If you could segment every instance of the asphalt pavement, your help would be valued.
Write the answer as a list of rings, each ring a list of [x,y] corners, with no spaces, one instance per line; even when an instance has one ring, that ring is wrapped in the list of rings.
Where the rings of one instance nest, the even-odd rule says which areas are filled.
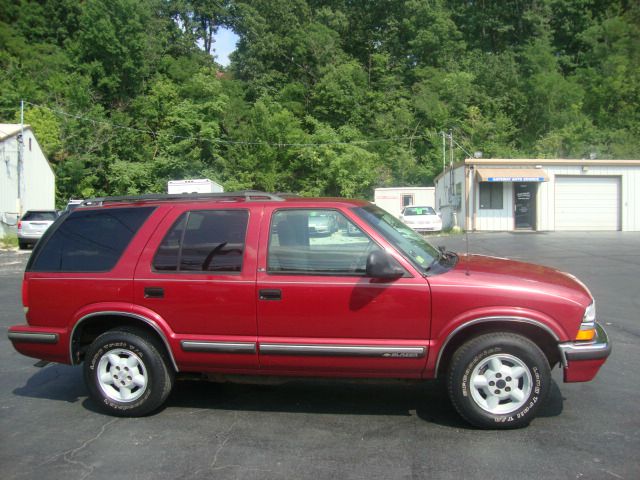
[[[551,395],[541,414],[528,428],[511,431],[482,431],[471,428],[458,417],[439,383],[409,384],[398,383],[384,384],[316,381],[296,381],[283,385],[240,385],[182,381],[177,383],[165,409],[150,417],[135,419],[113,418],[100,413],[88,398],[80,367],[51,364],[43,368],[34,367],[35,360],[17,354],[6,337],[6,327],[23,321],[20,299],[21,278],[29,253],[0,251],[0,333],[0,372],[0,470],[3,479],[288,479],[584,479],[640,479],[640,232],[558,233],[490,233],[469,235],[469,251],[550,265],[575,274],[589,286],[597,301],[598,315],[613,342],[613,353],[594,381],[580,384],[563,384],[560,368],[555,369]],[[466,250],[466,236],[432,236],[433,243],[458,251]]]

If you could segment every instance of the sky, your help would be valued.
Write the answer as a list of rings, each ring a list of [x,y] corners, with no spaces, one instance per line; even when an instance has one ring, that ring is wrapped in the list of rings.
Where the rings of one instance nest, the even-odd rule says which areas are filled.
[[[216,61],[221,65],[226,67],[230,64],[229,56],[235,49],[239,38],[232,30],[220,27],[214,37],[215,41],[213,47],[215,51]]]

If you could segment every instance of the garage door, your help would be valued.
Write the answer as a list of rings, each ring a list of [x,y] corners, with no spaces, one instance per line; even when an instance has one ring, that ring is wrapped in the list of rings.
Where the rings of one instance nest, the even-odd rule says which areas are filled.
[[[620,230],[620,177],[599,177],[591,176],[571,177],[555,176],[555,230]]]

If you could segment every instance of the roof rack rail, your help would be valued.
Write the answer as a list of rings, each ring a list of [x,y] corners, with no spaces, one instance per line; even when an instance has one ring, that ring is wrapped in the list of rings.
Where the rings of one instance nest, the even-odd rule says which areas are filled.
[[[173,201],[188,200],[229,199],[249,201],[262,201],[266,200],[275,201],[285,201],[285,195],[281,196],[275,194],[254,190],[243,190],[245,191],[206,193],[163,194],[149,194],[126,196],[114,196],[100,197],[88,199],[83,202],[81,206],[99,206],[108,203],[142,202],[153,201]]]

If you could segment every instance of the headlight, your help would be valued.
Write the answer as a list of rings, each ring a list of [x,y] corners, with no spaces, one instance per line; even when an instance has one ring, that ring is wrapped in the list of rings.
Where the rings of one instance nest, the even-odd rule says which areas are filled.
[[[590,341],[594,339],[596,331],[595,328],[596,312],[595,301],[593,301],[585,310],[580,328],[576,336],[576,340],[583,341]]]
[[[595,301],[593,301],[586,309],[583,318],[583,323],[591,323],[595,322],[596,318],[596,308]]]

